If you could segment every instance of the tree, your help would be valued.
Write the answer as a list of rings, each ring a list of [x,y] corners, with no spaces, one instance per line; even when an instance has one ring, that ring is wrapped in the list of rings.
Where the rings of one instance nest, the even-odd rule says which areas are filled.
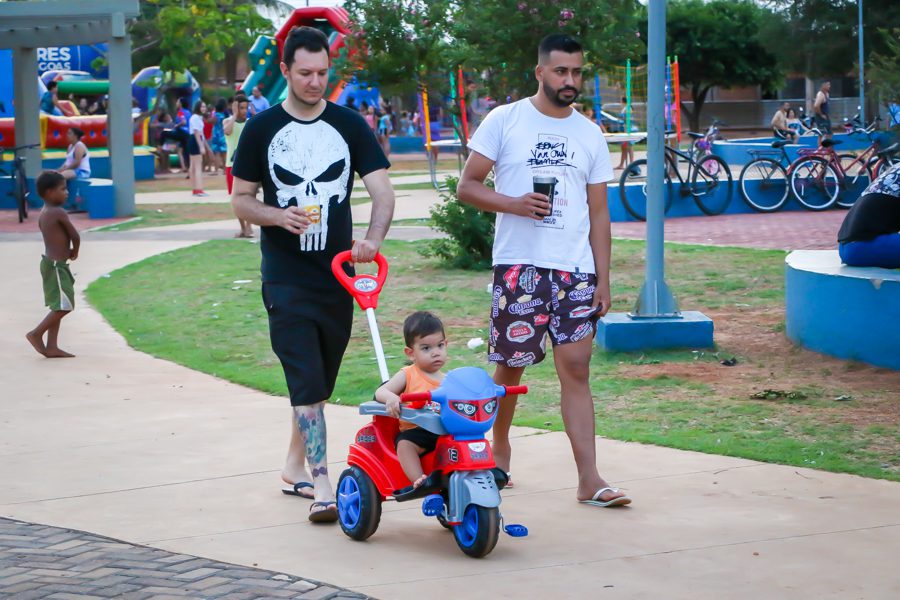
[[[885,42],[883,53],[875,53],[871,55],[866,73],[868,79],[871,83],[874,92],[882,97],[884,101],[900,104],[900,28],[891,30],[883,29],[878,31]]]
[[[189,68],[199,80],[204,80],[210,64],[224,60],[228,54],[241,51],[246,52],[259,34],[271,31],[272,23],[258,12],[259,6],[277,7],[281,3],[268,0],[255,2],[244,0],[193,0],[189,3],[178,0],[147,0],[141,2],[141,17],[130,26],[136,68],[158,65],[164,70],[178,72]]]
[[[747,0],[678,0],[669,4],[667,19],[667,53],[679,56],[680,84],[690,88],[694,104],[692,109],[682,103],[681,108],[689,119],[691,129],[700,130],[700,115],[709,90],[715,86],[731,87],[736,86],[759,85],[769,92],[781,84],[782,72],[773,53],[768,50],[759,38],[761,23],[768,18],[772,18],[771,12]]]
[[[459,0],[451,30],[456,43],[452,54],[459,63],[488,72],[488,91],[501,98],[511,94],[522,96],[533,94],[537,86],[534,76],[538,43],[548,34],[559,32],[570,34],[581,42],[585,50],[586,74],[603,65],[622,63],[628,58],[636,59],[641,50],[638,29],[639,4],[634,0],[498,0],[490,2],[474,0]]]
[[[449,54],[448,24],[454,16],[455,4],[448,0],[347,0],[343,6],[349,12],[351,34],[348,39],[349,53],[355,55],[353,59],[345,58],[336,64],[346,77],[355,76],[362,81],[381,87],[391,93],[413,93],[421,83],[430,83],[429,88],[447,92],[446,74],[452,63]]]

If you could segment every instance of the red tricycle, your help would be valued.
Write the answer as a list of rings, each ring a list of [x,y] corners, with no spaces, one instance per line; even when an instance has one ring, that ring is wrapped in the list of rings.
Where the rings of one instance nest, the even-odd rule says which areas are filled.
[[[337,483],[337,505],[341,529],[352,539],[361,541],[370,537],[377,530],[381,516],[381,502],[390,499],[400,502],[423,498],[422,512],[452,531],[458,547],[469,556],[482,557],[491,552],[498,540],[502,519],[499,508],[501,501],[499,492],[508,482],[507,473],[496,467],[490,445],[483,435],[494,423],[500,398],[508,393],[525,394],[527,386],[508,387],[497,385],[482,368],[462,367],[447,373],[440,387],[432,392],[402,394],[401,418],[440,436],[434,451],[422,456],[422,469],[429,475],[419,487],[414,488],[402,470],[396,455],[395,440],[399,430],[398,419],[388,416],[385,405],[373,400],[360,405],[360,414],[372,416],[372,421],[358,431],[349,452],[348,466]],[[377,254],[378,275],[347,276],[342,265],[350,259],[350,251],[337,255],[331,265],[336,276],[367,313],[382,380],[387,381],[389,377],[374,315],[378,295],[387,275],[387,261]],[[528,535],[525,526],[509,524],[503,528],[512,537]]]

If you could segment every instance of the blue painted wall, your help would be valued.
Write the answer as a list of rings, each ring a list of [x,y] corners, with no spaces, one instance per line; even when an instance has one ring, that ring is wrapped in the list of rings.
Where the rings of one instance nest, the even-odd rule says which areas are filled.
[[[900,370],[900,277],[896,270],[842,267],[837,274],[827,270],[817,270],[796,264],[796,251],[786,258],[786,333],[791,340],[809,349],[845,359],[857,360],[879,366]],[[834,260],[838,265],[837,251],[817,251],[834,254]],[[854,277],[842,273],[858,273],[866,276]]]

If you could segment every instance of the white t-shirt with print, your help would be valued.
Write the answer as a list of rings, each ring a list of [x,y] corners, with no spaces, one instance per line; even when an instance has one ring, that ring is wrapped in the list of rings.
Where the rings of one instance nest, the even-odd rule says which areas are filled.
[[[552,214],[541,221],[506,213],[497,214],[493,252],[493,264],[530,264],[535,266],[573,272],[596,273],[589,237],[590,225],[586,185],[610,182],[614,177],[607,144],[599,127],[574,109],[567,118],[555,118],[542,114],[527,98],[508,105],[499,106],[489,113],[474,134],[468,147],[494,161],[495,189],[501,194],[518,197],[533,190],[533,175],[555,176],[557,180]]]
[[[196,132],[200,132],[202,136],[204,129],[204,124],[202,116],[198,114],[192,114],[189,120],[189,132],[192,136]]]

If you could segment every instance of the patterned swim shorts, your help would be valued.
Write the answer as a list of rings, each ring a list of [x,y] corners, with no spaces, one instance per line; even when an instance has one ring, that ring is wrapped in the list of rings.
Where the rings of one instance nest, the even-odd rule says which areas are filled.
[[[575,342],[592,336],[594,332],[594,316],[597,310],[591,307],[597,280],[594,274],[569,272],[524,265],[496,265],[493,270],[492,299],[488,360],[511,367],[523,367],[539,363],[545,358],[546,337],[548,333],[553,345]]]

